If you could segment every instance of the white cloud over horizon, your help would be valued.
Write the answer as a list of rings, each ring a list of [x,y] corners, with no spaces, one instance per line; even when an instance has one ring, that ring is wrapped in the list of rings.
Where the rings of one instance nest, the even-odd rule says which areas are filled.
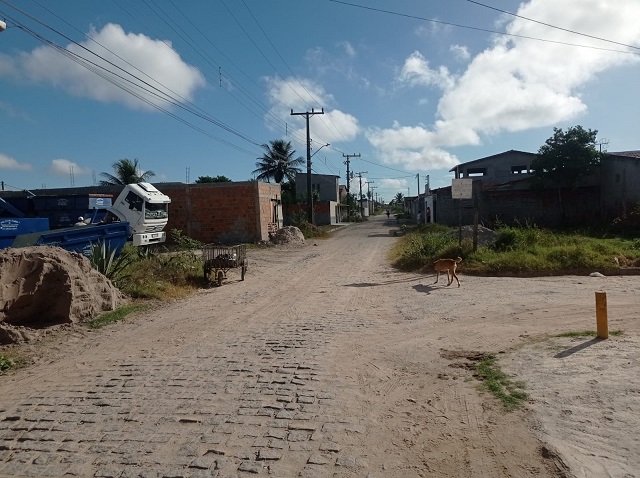
[[[141,87],[159,93],[132,76],[138,77],[158,90],[174,97],[182,97],[176,101],[192,100],[197,89],[205,86],[205,79],[198,69],[185,63],[177,53],[171,49],[170,43],[152,39],[142,34],[125,33],[121,26],[111,23],[104,26],[100,31],[93,30],[88,33],[94,41],[89,40],[79,43],[122,69],[118,69],[96,56],[91,55],[80,46],[71,43],[65,47],[69,51],[114,72],[118,75],[132,81],[134,85],[118,80],[153,104],[167,106],[166,102],[136,87]],[[6,75],[39,83],[47,83],[61,89],[74,96],[88,98],[107,103],[116,102],[134,109],[154,109],[153,107],[109,82],[100,78],[94,73],[49,47],[42,46],[14,57],[4,56],[4,60],[8,62]]]
[[[639,56],[590,48],[584,48],[521,38],[500,36],[494,39],[492,45],[471,59],[465,71],[455,77],[445,66],[431,67],[427,58],[419,50],[408,56],[397,76],[398,83],[414,89],[443,88],[433,125],[402,126],[396,123],[387,128],[370,128],[365,135],[385,163],[402,165],[409,169],[428,169],[450,167],[459,161],[445,149],[462,146],[483,144],[483,140],[501,133],[523,131],[577,119],[589,110],[580,93],[600,74],[608,69],[640,62]],[[613,7],[597,0],[568,0],[561,2],[550,0],[532,0],[519,6],[518,15],[603,38],[610,38],[622,43],[640,46],[640,34],[636,19],[640,17],[640,2],[620,4]],[[589,45],[610,49],[625,50],[624,46],[606,43],[517,18],[503,18],[508,33],[560,42]],[[465,49],[451,47],[455,54],[464,54]]]
[[[51,161],[51,165],[49,166],[48,171],[52,174],[60,176],[69,176],[70,174],[77,175],[87,175],[92,173],[92,170],[81,166],[76,163],[66,159],[55,159]]]
[[[3,153],[0,153],[0,169],[20,171],[29,171],[33,170],[32,164],[18,162],[15,158]]]
[[[304,115],[291,115],[291,109],[295,113],[308,112],[312,109],[319,114],[324,108],[324,113],[311,116],[310,122],[313,121],[313,128],[312,139],[318,142],[336,143],[349,141],[354,139],[360,131],[357,119],[352,115],[331,107],[335,100],[334,96],[330,94],[320,85],[308,79],[300,79],[290,78],[283,80],[279,78],[270,77],[265,79],[268,87],[268,97],[271,104],[270,114],[264,119],[268,122],[272,121],[268,116],[275,116],[287,123],[294,125],[294,129],[290,134],[302,141],[306,141],[306,121]],[[309,105],[319,104],[317,108],[310,108]]]

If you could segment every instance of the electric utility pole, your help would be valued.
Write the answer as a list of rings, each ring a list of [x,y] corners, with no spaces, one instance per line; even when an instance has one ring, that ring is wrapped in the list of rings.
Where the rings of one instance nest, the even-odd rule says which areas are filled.
[[[343,153],[343,157],[346,157],[346,161],[343,163],[346,164],[346,170],[347,182],[346,186],[347,192],[347,200],[348,212],[348,216],[350,216],[350,211],[351,207],[350,202],[351,202],[350,193],[350,178],[351,180],[349,167],[350,163],[349,159],[352,157],[360,157],[361,155],[360,153],[356,154],[351,154],[351,155]]]
[[[301,115],[305,116],[306,120],[307,148],[307,191],[308,221],[310,224],[314,224],[312,189],[311,166],[311,142],[309,124],[309,118],[316,114],[324,114],[323,107],[320,112],[317,112],[312,108],[311,112],[306,112],[294,113],[293,109],[291,109],[291,115]]]
[[[370,184],[374,184],[374,181],[368,181],[366,182],[367,186],[367,203],[370,210],[370,215],[371,213],[371,205],[373,201],[372,200],[372,196]]]
[[[358,172],[357,175],[359,179],[359,195],[360,213],[362,217],[364,216],[363,212],[362,203],[362,174],[366,174],[369,172],[365,171],[363,172]]]
[[[376,209],[376,205],[377,201],[375,200],[374,195],[377,197],[377,193],[372,191],[375,189],[377,189],[377,186],[372,186],[371,188],[372,192],[371,193],[372,197],[370,199],[372,203],[373,207],[372,206],[372,211],[375,211]]]

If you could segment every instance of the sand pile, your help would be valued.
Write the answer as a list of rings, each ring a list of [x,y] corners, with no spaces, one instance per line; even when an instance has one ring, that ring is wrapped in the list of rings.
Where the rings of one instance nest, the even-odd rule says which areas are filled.
[[[273,236],[272,241],[278,244],[303,244],[305,240],[304,236],[300,229],[294,226],[285,226],[277,231],[275,235]]]
[[[113,310],[128,301],[124,295],[103,275],[95,270],[85,256],[67,251],[57,247],[36,246],[23,248],[10,248],[0,250],[0,344],[17,342],[29,335],[24,333],[24,327],[38,329],[60,324],[81,322],[88,320],[102,312]]]

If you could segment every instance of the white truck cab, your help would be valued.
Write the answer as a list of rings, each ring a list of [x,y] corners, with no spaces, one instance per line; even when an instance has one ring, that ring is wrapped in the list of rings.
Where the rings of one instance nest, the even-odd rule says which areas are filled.
[[[116,216],[121,221],[129,222],[134,246],[142,246],[166,242],[166,234],[163,230],[168,221],[168,206],[171,201],[169,197],[161,192],[149,183],[142,182],[126,185],[113,204],[107,210]]]

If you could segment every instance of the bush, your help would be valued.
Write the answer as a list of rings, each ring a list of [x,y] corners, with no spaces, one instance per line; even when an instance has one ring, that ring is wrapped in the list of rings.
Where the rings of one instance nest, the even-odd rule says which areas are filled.
[[[451,237],[448,233],[436,232],[426,232],[433,229],[429,226],[422,226],[408,232],[404,239],[398,242],[391,252],[391,257],[395,266],[405,270],[415,270],[429,265],[438,258],[451,256],[456,257],[462,254],[462,250],[458,245],[457,240]]]
[[[200,249],[205,245],[202,242],[184,235],[182,231],[178,229],[173,229],[170,234],[170,236],[173,242],[179,249],[185,250],[189,250]]]

